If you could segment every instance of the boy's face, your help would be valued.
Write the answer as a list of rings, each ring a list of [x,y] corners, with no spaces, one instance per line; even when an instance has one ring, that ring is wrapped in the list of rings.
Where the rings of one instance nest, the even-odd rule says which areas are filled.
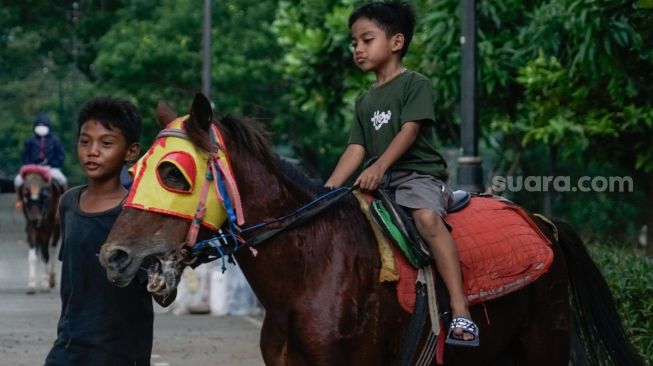
[[[379,70],[388,64],[395,57],[399,57],[399,52],[403,44],[403,35],[399,33],[389,37],[386,34],[376,23],[367,18],[362,17],[355,21],[351,27],[351,37],[354,61],[359,68],[364,71]]]
[[[140,148],[139,144],[134,144],[127,146],[126,140],[122,132],[117,129],[109,129],[105,127],[98,121],[93,119],[84,123],[81,127],[77,145],[77,152],[78,158],[86,176],[91,180],[102,181],[118,177],[124,162],[132,160],[137,156]]]

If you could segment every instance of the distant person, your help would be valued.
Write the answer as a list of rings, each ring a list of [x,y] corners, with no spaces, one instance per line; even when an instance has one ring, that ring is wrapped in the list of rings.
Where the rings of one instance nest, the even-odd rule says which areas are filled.
[[[354,174],[365,158],[378,158],[358,175],[354,184],[361,189],[374,191],[387,173],[389,180],[388,188],[396,193],[395,201],[410,213],[420,234],[431,250],[437,268],[449,292],[453,318],[446,336],[446,343],[463,346],[479,346],[479,334],[477,325],[472,321],[463,289],[462,274],[456,244],[447,227],[444,217],[452,200],[452,193],[446,185],[447,175],[447,165],[444,158],[436,149],[436,127],[433,94],[429,80],[424,76],[403,66],[402,60],[407,51],[413,35],[415,23],[415,12],[408,3],[397,1],[365,3],[353,11],[349,18],[349,25],[355,64],[364,72],[373,72],[377,81],[360,95],[355,102],[354,121],[348,144],[332,174],[325,184],[328,187],[339,187]]]
[[[23,165],[28,165],[32,164],[44,166],[48,168],[50,176],[61,186],[62,190],[67,189],[67,180],[61,170],[65,158],[65,154],[62,143],[53,133],[51,122],[45,113],[41,112],[38,116],[34,123],[34,135],[25,142],[22,155]],[[18,195],[18,199],[16,203],[16,208],[22,208],[22,193],[19,188],[23,183],[23,177],[19,172],[14,179],[14,186]]]
[[[152,295],[146,290],[147,274],[142,270],[127,287],[118,287],[110,283],[98,259],[98,254],[122,208],[128,192],[120,183],[120,174],[124,164],[137,158],[140,151],[141,117],[135,106],[129,102],[108,97],[91,99],[81,110],[78,119],[77,157],[88,183],[71,189],[61,198],[59,211],[61,219],[62,242],[58,260],[62,261],[61,295],[62,307],[57,329],[57,338],[45,361],[46,366],[63,365],[150,365],[153,336],[153,312]],[[155,301],[165,307],[175,299],[173,295],[165,299],[154,296]]]

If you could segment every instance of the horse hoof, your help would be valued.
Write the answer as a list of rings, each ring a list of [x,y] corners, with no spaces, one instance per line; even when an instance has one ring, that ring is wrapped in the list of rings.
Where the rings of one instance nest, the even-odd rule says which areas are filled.
[[[26,291],[27,296],[28,295],[32,295],[36,294],[36,289],[31,287]]]

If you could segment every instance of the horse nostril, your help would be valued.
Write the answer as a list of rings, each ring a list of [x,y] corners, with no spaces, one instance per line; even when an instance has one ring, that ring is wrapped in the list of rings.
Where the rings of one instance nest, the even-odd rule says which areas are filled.
[[[112,267],[117,270],[119,270],[127,266],[129,259],[129,255],[126,251],[119,249],[114,249],[110,254],[107,259],[107,263]]]

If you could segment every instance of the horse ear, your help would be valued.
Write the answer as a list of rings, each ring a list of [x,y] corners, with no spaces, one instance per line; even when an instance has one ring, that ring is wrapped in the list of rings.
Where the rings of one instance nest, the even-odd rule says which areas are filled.
[[[206,97],[202,93],[197,93],[193,101],[191,108],[189,123],[196,123],[203,131],[208,131],[212,123],[213,118],[212,113],[212,109],[210,103]]]
[[[159,100],[157,106],[156,112],[157,120],[161,128],[164,128],[166,125],[177,117],[176,113],[172,109],[170,105],[164,100]]]

